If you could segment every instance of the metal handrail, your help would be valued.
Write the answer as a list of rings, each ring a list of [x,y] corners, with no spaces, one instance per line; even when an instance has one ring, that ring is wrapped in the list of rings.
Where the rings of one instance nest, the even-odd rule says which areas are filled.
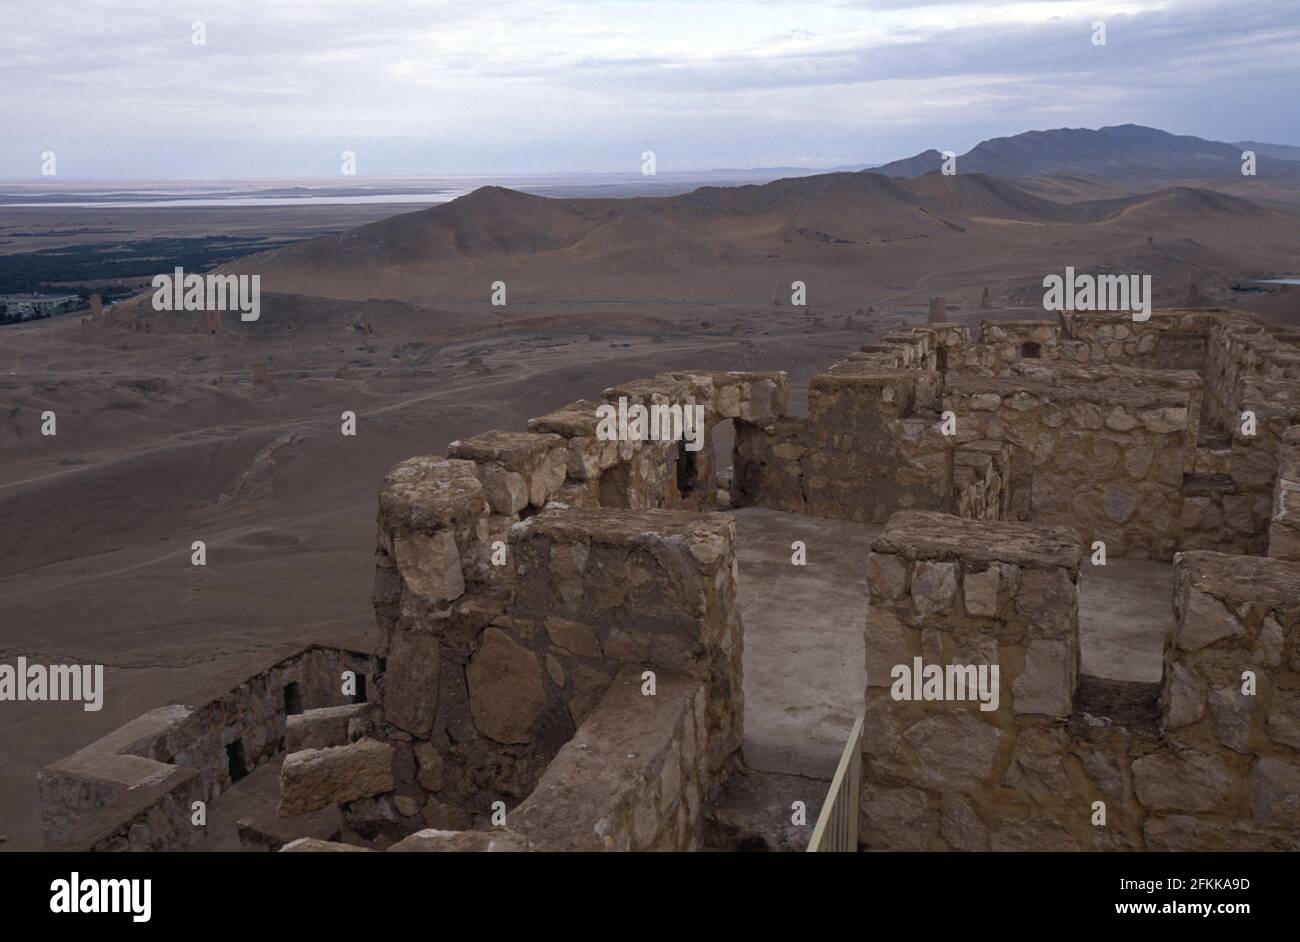
[[[859,818],[859,800],[861,784],[861,748],[864,724],[864,713],[859,711],[831,782],[806,852],[856,852],[858,848]]]

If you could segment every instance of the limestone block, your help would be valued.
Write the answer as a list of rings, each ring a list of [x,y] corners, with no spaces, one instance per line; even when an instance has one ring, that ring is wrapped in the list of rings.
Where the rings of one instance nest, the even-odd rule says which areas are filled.
[[[1268,737],[1275,742],[1288,746],[1300,752],[1300,694],[1287,690],[1278,690],[1274,696],[1274,703],[1265,724]]]
[[[444,761],[440,752],[430,743],[421,741],[414,744],[414,754],[418,767],[416,781],[425,789],[430,792],[439,792],[443,786]]]
[[[395,538],[393,545],[396,564],[406,586],[409,590],[427,601],[454,601],[464,593],[465,586],[460,555],[453,533],[445,529],[433,533],[419,532]]]
[[[1242,637],[1245,633],[1244,627],[1232,613],[1216,598],[1192,587],[1189,591],[1178,635],[1178,647],[1185,651],[1194,652],[1225,638]]]
[[[521,474],[508,470],[494,463],[485,463],[478,466],[480,479],[483,484],[485,496],[494,513],[506,515],[515,515],[528,506],[529,496],[526,481]]]
[[[1228,768],[1216,758],[1192,751],[1162,750],[1143,757],[1133,763],[1132,770],[1137,797],[1146,808],[1156,811],[1206,812],[1213,810],[1228,796],[1232,782]]]
[[[1286,828],[1293,830],[1300,828],[1300,762],[1294,756],[1288,759],[1276,758],[1261,758],[1256,761],[1248,777],[1251,813],[1255,822],[1262,825]]]
[[[494,463],[509,471],[519,473],[525,481],[529,504],[538,507],[544,506],[549,497],[564,483],[567,471],[568,455],[567,443],[560,435],[545,433],[494,431],[482,433],[464,441],[453,442],[449,449],[449,457],[483,463]]]
[[[394,634],[382,679],[384,716],[388,722],[416,736],[427,736],[433,725],[437,706],[440,663],[439,638],[428,631],[399,630]]]
[[[484,495],[474,462],[426,456],[409,459],[401,463],[386,476],[379,495],[379,526],[381,535],[401,531],[452,529],[467,524],[487,510]]]
[[[952,850],[975,852],[989,850],[989,838],[987,828],[968,802],[958,796],[948,795],[943,797],[941,804],[940,825],[940,835]]]
[[[1077,652],[1073,645],[1064,641],[1036,639],[1030,641],[1026,649],[1024,668],[1012,685],[1013,709],[1016,714],[1041,714],[1067,719],[1072,709],[1073,690],[1077,676]]]
[[[907,589],[907,565],[898,555],[871,552],[867,560],[867,574],[869,589],[872,599],[876,600],[893,601],[901,598]]]
[[[957,589],[957,564],[953,562],[921,560],[914,565],[911,577],[911,596],[916,609],[922,613],[935,613],[945,611],[951,606],[955,598]]]
[[[1035,635],[1052,637],[1077,634],[1077,587],[1069,572],[1065,568],[1040,569],[1022,568],[1019,587],[1015,597],[1015,609],[1020,618],[1028,624]]]
[[[520,645],[499,629],[489,628],[484,632],[482,645],[472,658],[466,671],[471,713],[476,728],[486,736],[503,743],[526,743],[532,740],[534,724],[546,701],[540,666],[535,654]]]
[[[918,760],[911,772],[922,782],[933,786],[968,790],[988,785],[992,776],[996,755],[1005,735],[1000,729],[965,712],[945,712],[924,717],[904,732],[903,739]]]
[[[350,740],[349,725],[352,721],[365,718],[376,711],[374,705],[367,703],[355,703],[338,706],[313,709],[286,717],[285,732],[285,752],[292,753],[307,749],[316,749],[347,744]]]
[[[1238,684],[1212,690],[1208,697],[1212,726],[1219,742],[1233,751],[1249,754],[1251,750],[1250,743],[1251,719],[1258,697],[1243,694]]]
[[[392,746],[370,739],[366,739],[346,746],[305,750],[287,755],[281,770],[279,816],[286,817],[302,814],[330,806],[390,792],[394,786]]]
[[[279,852],[284,853],[323,852],[372,852],[370,848],[309,837],[303,837],[289,842],[280,848]]]
[[[1000,576],[999,568],[992,566],[982,572],[966,572],[963,577],[963,588],[966,613],[971,616],[984,617],[995,617],[998,612],[998,603]]]
[[[1179,728],[1197,722],[1204,714],[1206,703],[1206,685],[1200,676],[1183,664],[1174,663],[1169,672],[1163,699],[1165,711],[1164,724],[1167,729]]]
[[[1064,760],[1070,749],[1069,737],[1060,727],[1042,728],[1031,727],[1020,731],[1015,741],[1011,760],[1001,782],[1005,787],[1023,791],[1038,802],[1049,803],[1071,794],[1072,786],[1065,770]]]
[[[919,645],[920,633],[914,628],[903,623],[892,610],[874,606],[868,611],[866,630],[866,674],[868,687],[888,687],[892,684],[891,671],[896,665],[903,664],[911,667],[913,657],[920,655]]]
[[[914,787],[888,788],[864,783],[861,795],[861,840],[868,845],[902,851],[922,851],[934,849],[940,825],[938,809],[931,806],[927,793]]]

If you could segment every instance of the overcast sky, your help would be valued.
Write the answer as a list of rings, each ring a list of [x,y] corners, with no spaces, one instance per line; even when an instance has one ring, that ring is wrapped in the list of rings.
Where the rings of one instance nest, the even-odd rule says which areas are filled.
[[[639,170],[643,150],[656,152],[658,172],[785,165],[817,167],[883,162],[929,148],[963,152],[982,139],[1033,129],[1139,123],[1215,139],[1300,144],[1300,0],[1075,0],[920,2],[916,0],[689,0],[205,0],[154,2],[139,0],[4,0],[0,7],[0,177],[40,179],[41,152],[55,152],[59,178],[126,179],[337,176],[342,150],[356,152],[358,176]],[[1105,22],[1106,46],[1092,44],[1095,21]],[[193,43],[195,20],[205,24],[206,45]]]

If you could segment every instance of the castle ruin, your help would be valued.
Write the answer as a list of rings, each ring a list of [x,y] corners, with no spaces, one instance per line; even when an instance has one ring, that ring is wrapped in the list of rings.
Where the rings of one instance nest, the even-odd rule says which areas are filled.
[[[624,384],[530,421],[525,432],[488,431],[394,467],[379,489],[374,602],[381,643],[367,654],[317,643],[287,652],[229,688],[153,712],[40,773],[45,832],[52,846],[102,850],[192,847],[202,839],[184,812],[198,796],[213,801],[253,767],[282,756],[277,808],[285,821],[336,809],[342,826],[324,837],[248,825],[248,845],[293,850],[693,850],[705,847],[708,820],[744,760],[746,683],[736,519],[718,501],[733,507],[847,522],[870,531],[861,614],[866,660],[853,706],[864,712],[821,814],[839,819],[838,850],[1282,850],[1300,845],[1300,337],[1230,310],[1160,311],[1140,323],[1128,315],[1063,313],[1056,321],[986,321],[976,330],[944,322],[895,331],[849,355],[809,382],[806,416],[791,416],[785,373],[675,371]],[[649,407],[704,406],[704,448],[670,440],[604,440],[597,408],[620,400]],[[899,698],[894,673],[910,664],[997,669],[997,709],[941,697]],[[1115,646],[1116,611],[1095,600],[1138,573],[1160,584],[1168,620]],[[717,467],[711,440],[727,422],[735,432],[730,478]],[[333,682],[342,671],[363,679],[359,696],[343,697]]]

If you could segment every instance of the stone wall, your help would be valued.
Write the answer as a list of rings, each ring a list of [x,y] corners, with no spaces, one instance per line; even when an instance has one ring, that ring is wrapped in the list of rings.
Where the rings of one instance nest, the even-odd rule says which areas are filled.
[[[422,829],[389,846],[389,852],[457,852],[690,851],[700,849],[703,811],[710,783],[707,720],[707,691],[696,677],[671,671],[655,671],[653,691],[643,671],[625,666],[592,709],[572,739],[562,747],[525,802],[483,830]],[[306,839],[284,846],[286,852],[326,852],[361,849],[346,844]]]
[[[1072,363],[1086,365],[1106,364],[1131,366],[1148,369],[1203,371],[1206,361],[1208,328],[1217,311],[1154,311],[1147,321],[1135,321],[1130,312],[1061,312],[1060,317],[1064,339],[1061,346],[1061,358]]]
[[[485,818],[495,800],[514,805],[525,798],[624,665],[680,671],[706,683],[710,774],[721,779],[741,739],[741,627],[735,610],[734,531],[730,518],[704,512],[715,506],[717,489],[710,435],[719,422],[732,419],[738,428],[772,421],[787,408],[788,386],[784,373],[699,373],[682,371],[605,389],[603,402],[666,406],[699,404],[705,409],[705,447],[693,452],[677,441],[600,441],[596,401],[580,401],[528,422],[528,433],[491,431],[451,445],[448,456],[410,459],[391,471],[381,490],[374,608],[383,638],[378,655],[384,714],[377,736],[393,748],[394,788],[347,802],[348,821],[361,835],[393,840],[422,827],[465,828]],[[332,794],[324,788],[311,801],[328,802]]]
[[[808,419],[785,417],[764,424],[738,423],[734,459],[735,487],[732,499],[736,506],[758,505],[791,512],[880,524],[896,509],[950,509],[953,504],[953,474],[951,444],[940,431],[938,411],[941,375],[935,371],[940,338],[961,337],[957,333],[915,329],[894,332],[813,377],[808,390]]]
[[[1282,438],[1278,473],[1274,491],[1268,543],[1268,555],[1275,558],[1300,561],[1300,425],[1287,429]]]
[[[196,691],[191,703],[152,710],[79,751],[42,769],[37,777],[46,845],[75,850],[161,850],[188,847],[201,838],[202,831],[190,825],[192,801],[211,802],[232,785],[232,779],[266,762],[284,749],[287,687],[294,710],[342,704],[342,672],[349,669],[363,677],[370,667],[370,656],[342,648],[289,643],[263,660],[263,668],[217,676]],[[232,770],[232,760],[243,766]]]
[[[444,590],[447,578],[430,587],[422,582],[441,569],[433,552],[394,552],[395,596],[379,595],[376,607],[385,630],[385,670],[379,680],[383,695],[383,733],[394,749],[394,792],[349,805],[350,820],[360,834],[393,838],[423,827],[462,829],[486,819],[495,800],[513,805],[524,799],[624,666],[664,669],[694,677],[705,686],[709,772],[721,778],[740,741],[743,706],[741,683],[742,630],[735,604],[734,521],[722,515],[660,510],[611,510],[555,506],[511,526],[505,537],[509,573],[473,592],[454,582],[462,594],[438,607],[417,591]],[[382,540],[395,548],[411,541],[432,544],[457,531],[456,516],[446,505],[438,511],[447,528],[439,528],[431,513],[433,495],[480,495],[472,486],[459,491],[449,486],[449,472],[466,484],[471,472],[448,461],[420,460],[418,480],[410,461],[391,476],[381,500]],[[410,503],[398,511],[395,481]],[[473,540],[473,528],[460,528],[462,538]]]
[[[1075,528],[1086,546],[1099,539],[1106,543],[1108,555],[1171,558],[1179,541],[1183,475],[1190,408],[1187,392],[1155,386],[1132,386],[1120,397],[1111,386],[1060,375],[1053,381],[1014,377],[959,376],[947,386],[943,405],[956,415],[957,442],[993,441],[1011,444],[1011,488],[1018,519]]]
[[[1167,641],[1164,674],[1153,724],[1148,728],[1130,688],[1077,675],[1077,551],[1065,529],[963,520],[936,514],[899,513],[876,542],[868,560],[867,677],[861,840],[866,849],[929,850],[1300,850],[1300,562],[1197,551],[1181,553],[1175,559],[1175,625]],[[999,709],[980,712],[977,702],[895,700],[890,671],[919,657],[926,665],[1001,665]],[[1253,694],[1242,687],[1248,670],[1254,678]]]
[[[967,328],[945,323],[895,331],[837,363],[810,381],[808,418],[784,416],[737,428],[733,503],[881,524],[897,509],[945,510],[963,516],[1077,525],[1086,540],[1103,539],[1111,555],[1168,559],[1180,548],[1263,554],[1282,433],[1300,420],[1300,350],[1294,337],[1270,331],[1247,314],[1215,309],[1159,312],[1143,323],[1126,314],[1065,313],[1058,321],[984,321],[975,340]],[[940,434],[944,409],[959,415],[955,441]],[[1257,414],[1258,431],[1243,435],[1238,417],[1245,408]]]
[[[1063,849],[1086,839],[1087,817],[1062,794],[1054,795],[1072,702],[1079,664],[1077,583],[1080,552],[1075,532],[1065,528],[967,520],[939,513],[901,512],[892,518],[867,559],[870,600],[866,631],[867,677],[860,840],[867,849]],[[895,700],[891,673],[897,665],[912,666],[919,657],[924,665],[998,666],[998,708],[986,711],[976,702]]]
[[[639,668],[624,667],[573,736],[552,761],[531,795],[501,822],[480,831],[421,830],[388,848],[394,852],[498,851],[568,852],[581,851],[688,851],[700,849],[703,809],[710,779],[708,750],[707,691],[695,677],[671,671],[656,671],[654,694],[650,694]]]
[[[1136,796],[1148,813],[1143,829],[1151,849],[1295,849],[1300,836],[1300,563],[1196,551],[1180,554],[1175,563],[1175,627],[1166,647],[1161,709],[1162,734],[1168,748],[1134,765]]]

